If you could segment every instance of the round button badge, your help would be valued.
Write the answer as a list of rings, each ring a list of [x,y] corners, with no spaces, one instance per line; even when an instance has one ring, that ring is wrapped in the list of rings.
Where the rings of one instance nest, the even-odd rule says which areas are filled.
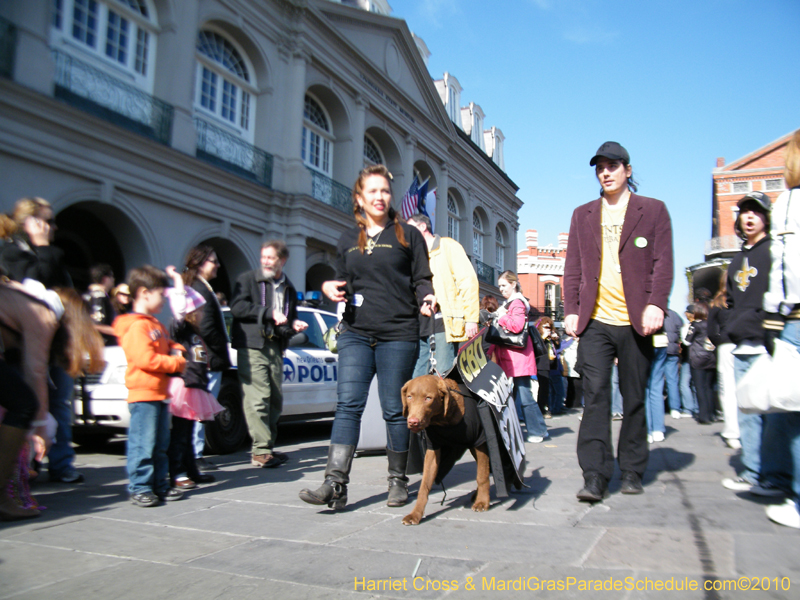
[[[637,248],[644,248],[646,247],[648,243],[646,238],[642,237],[637,237],[634,242]]]

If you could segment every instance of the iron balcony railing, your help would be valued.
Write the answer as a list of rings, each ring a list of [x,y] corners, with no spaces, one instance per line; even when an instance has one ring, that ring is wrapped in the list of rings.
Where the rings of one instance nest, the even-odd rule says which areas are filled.
[[[105,120],[165,144],[169,144],[174,110],[172,106],[116,78],[101,70],[58,50],[54,50],[53,54],[56,65],[56,97],[78,108]]]
[[[564,305],[560,301],[557,306],[546,305],[544,306],[530,306],[529,316],[537,319],[543,316],[549,317],[557,322],[564,320]]]
[[[477,259],[474,259],[475,267],[478,280],[491,285],[495,285],[494,270],[492,267],[484,263]]]
[[[259,148],[248,143],[219,127],[215,126],[200,118],[195,118],[194,122],[197,133],[197,143],[196,156],[201,159],[245,178],[253,180],[266,187],[272,188],[273,156]]]
[[[15,55],[16,43],[16,27],[8,20],[0,17],[0,77],[11,79],[12,78]]]
[[[736,235],[725,235],[727,236],[716,237],[706,241],[705,244],[705,256],[707,256],[723,252],[734,252],[740,250],[742,243],[742,239]]]
[[[346,214],[352,214],[353,208],[353,202],[350,188],[312,169],[309,169],[312,176],[312,197],[341,211]]]

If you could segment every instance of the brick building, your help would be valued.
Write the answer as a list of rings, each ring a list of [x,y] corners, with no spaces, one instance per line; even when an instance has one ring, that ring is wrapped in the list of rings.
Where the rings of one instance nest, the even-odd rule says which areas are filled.
[[[732,255],[739,250],[742,241],[734,232],[734,223],[738,214],[737,204],[741,198],[751,191],[761,191],[767,194],[773,202],[786,189],[783,176],[785,148],[792,134],[790,133],[726,165],[724,158],[718,158],[716,166],[712,174],[712,217],[711,238],[705,244],[705,262],[687,268],[686,273],[689,280],[690,293],[703,286],[713,293],[718,289],[720,270],[726,270]]]
[[[551,244],[543,247],[538,245],[538,231],[529,228],[525,233],[526,248],[517,253],[517,271],[522,289],[522,293],[529,299],[531,306],[536,308],[543,314],[550,316],[559,321],[563,319],[563,305],[562,284],[568,239],[569,235],[565,233],[559,233],[557,248]]]

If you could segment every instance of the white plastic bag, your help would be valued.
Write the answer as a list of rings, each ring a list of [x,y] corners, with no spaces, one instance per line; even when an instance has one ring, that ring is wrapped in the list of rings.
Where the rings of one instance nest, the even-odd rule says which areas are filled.
[[[742,378],[738,381],[736,392],[739,409],[745,413],[790,412],[800,411],[800,353],[793,345],[777,338],[773,357],[768,354],[759,355]]]

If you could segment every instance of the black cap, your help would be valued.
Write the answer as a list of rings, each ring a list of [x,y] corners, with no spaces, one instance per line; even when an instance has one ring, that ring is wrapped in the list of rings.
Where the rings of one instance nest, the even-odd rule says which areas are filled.
[[[603,157],[614,160],[618,160],[626,165],[630,164],[630,158],[626,149],[616,142],[609,141],[601,145],[596,154],[590,161],[590,166],[595,166],[599,158]]]
[[[771,212],[772,204],[771,199],[765,193],[758,191],[752,191],[738,201],[737,208],[741,209],[744,203],[748,202],[754,202],[762,208],[764,212],[768,214]]]

